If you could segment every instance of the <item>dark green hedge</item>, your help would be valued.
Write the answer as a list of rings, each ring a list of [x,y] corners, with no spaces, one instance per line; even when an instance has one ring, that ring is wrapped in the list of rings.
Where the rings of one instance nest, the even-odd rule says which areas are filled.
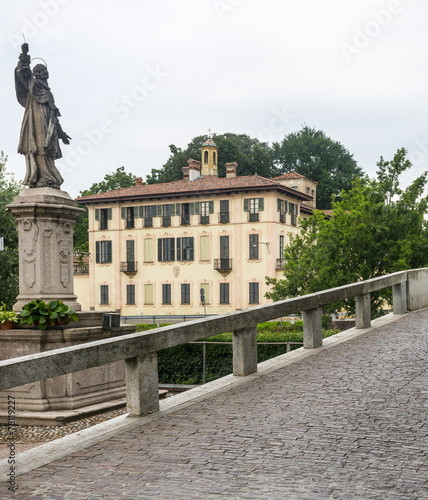
[[[203,382],[203,344],[185,344],[178,346],[158,351],[159,382],[174,384],[198,384]],[[217,342],[232,342],[232,332],[204,339],[210,343],[206,345],[206,381],[208,382],[232,373],[232,345],[222,345]],[[269,322],[258,324],[257,342],[303,342],[303,325],[301,321],[296,321],[295,326],[289,323]],[[258,363],[286,353],[286,345],[258,345]],[[149,330],[157,327],[154,325],[138,325],[137,331]],[[325,338],[338,332],[334,330],[323,330],[323,337]],[[291,345],[291,351],[302,346],[299,345]]]

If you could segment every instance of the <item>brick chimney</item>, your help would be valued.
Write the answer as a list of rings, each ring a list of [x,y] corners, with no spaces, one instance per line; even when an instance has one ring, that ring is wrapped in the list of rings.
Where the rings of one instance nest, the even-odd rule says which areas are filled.
[[[197,161],[193,159],[189,158],[187,162],[188,162],[189,181],[193,181],[199,178],[201,174],[201,162]]]
[[[232,178],[236,177],[237,171],[237,166],[238,166],[236,162],[230,162],[232,163],[227,163],[225,164],[226,172],[226,177],[228,178]]]
[[[188,181],[189,181],[189,166],[185,166],[183,167],[182,168],[183,176],[183,180]]]
[[[135,186],[141,186],[143,185],[143,181],[142,177],[136,177],[135,182]]]

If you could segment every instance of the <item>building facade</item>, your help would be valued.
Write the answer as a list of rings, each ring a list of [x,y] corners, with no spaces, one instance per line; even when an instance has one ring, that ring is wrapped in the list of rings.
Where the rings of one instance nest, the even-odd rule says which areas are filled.
[[[135,186],[84,197],[77,200],[89,208],[89,247],[91,254],[89,265],[89,297],[81,300],[92,310],[117,310],[123,315],[174,315],[203,314],[202,292],[207,314],[225,313],[269,302],[263,297],[267,290],[265,276],[281,276],[283,267],[283,251],[291,235],[299,231],[299,217],[307,217],[315,207],[316,183],[294,173],[271,179],[256,176],[236,176],[237,163],[226,164],[226,177],[219,179],[217,167],[218,150],[211,138],[202,145],[202,163],[191,159],[183,170],[183,180],[161,184],[143,185],[141,178],[137,178]]]

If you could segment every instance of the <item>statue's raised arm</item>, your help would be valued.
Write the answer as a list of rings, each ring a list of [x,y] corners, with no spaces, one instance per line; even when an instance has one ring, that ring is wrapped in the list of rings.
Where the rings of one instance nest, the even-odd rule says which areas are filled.
[[[37,187],[50,187],[59,189],[63,180],[53,161],[62,157],[59,141],[60,138],[65,144],[69,144],[71,138],[62,130],[58,118],[61,114],[55,104],[54,98],[47,81],[49,77],[47,67],[43,64],[36,64],[31,72],[30,66],[31,58],[28,54],[29,48],[28,44],[24,43],[21,48],[21,52],[15,72],[15,83],[17,100],[25,109],[21,129],[18,148],[18,153],[25,155],[26,159],[26,175],[22,183],[32,188]]]

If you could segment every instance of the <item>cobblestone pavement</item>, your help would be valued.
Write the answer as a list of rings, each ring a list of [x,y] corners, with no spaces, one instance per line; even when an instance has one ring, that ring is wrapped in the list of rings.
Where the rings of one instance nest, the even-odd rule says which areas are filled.
[[[407,315],[398,321],[346,342],[166,416],[18,477],[18,491],[9,497],[24,499],[66,499],[119,498],[201,499],[225,497],[233,499],[382,499],[428,499],[428,424],[427,420],[428,402],[428,309]],[[0,498],[9,498],[6,486],[1,483]]]

